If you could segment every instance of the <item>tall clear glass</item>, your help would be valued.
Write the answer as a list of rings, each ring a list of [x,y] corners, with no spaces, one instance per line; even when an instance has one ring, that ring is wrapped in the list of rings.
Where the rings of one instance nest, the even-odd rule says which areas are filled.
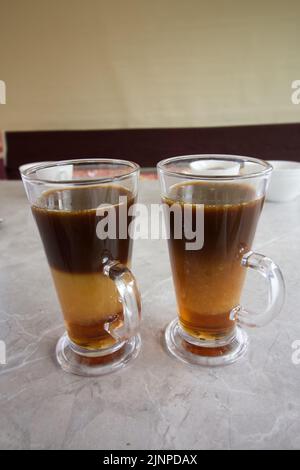
[[[273,167],[266,162],[251,157],[220,155],[193,155],[170,158],[162,161],[157,165],[166,218],[170,259],[178,308],[178,317],[170,323],[165,332],[166,343],[170,352],[179,359],[188,363],[213,366],[232,363],[245,354],[249,340],[243,326],[253,327],[263,326],[272,320],[281,310],[284,300],[285,291],[283,278],[279,268],[272,260],[265,256],[252,251],[252,244],[257,224],[264,202],[266,190]],[[267,280],[268,292],[268,304],[267,309],[252,313],[239,304],[248,268],[253,269],[260,273]]]
[[[21,171],[22,178],[34,218],[37,224],[44,247],[66,326],[66,332],[59,340],[56,349],[56,356],[59,363],[65,371],[81,375],[96,376],[117,370],[138,354],[140,347],[139,329],[141,308],[140,296],[135,279],[130,270],[132,246],[129,230],[134,220],[129,210],[136,200],[138,188],[139,165],[128,161],[108,159],[83,159],[38,164]]]

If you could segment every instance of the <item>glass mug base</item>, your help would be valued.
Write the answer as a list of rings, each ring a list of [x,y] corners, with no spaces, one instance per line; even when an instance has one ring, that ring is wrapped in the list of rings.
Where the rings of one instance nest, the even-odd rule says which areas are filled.
[[[59,340],[56,347],[56,357],[59,364],[64,371],[81,376],[94,377],[108,374],[116,371],[126,366],[129,362],[137,357],[140,351],[141,345],[141,340],[140,335],[134,336],[128,340],[106,349],[97,351],[89,351],[76,345],[70,341],[70,340],[66,332]]]
[[[179,323],[178,319],[174,319],[167,327],[165,331],[165,340],[168,351],[178,359],[185,363],[196,365],[213,367],[216,366],[221,366],[234,363],[246,354],[248,347],[248,335],[241,327],[237,326],[233,334],[225,341],[206,341],[193,338],[183,331]]]

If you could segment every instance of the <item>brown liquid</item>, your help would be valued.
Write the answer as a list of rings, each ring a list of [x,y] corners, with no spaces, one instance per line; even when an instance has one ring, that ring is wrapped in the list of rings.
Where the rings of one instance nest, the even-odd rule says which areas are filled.
[[[121,209],[125,217],[127,230],[132,218],[128,216],[128,208],[133,204],[134,199],[130,192],[121,186],[111,185],[102,185],[97,187],[69,188],[44,193],[32,210],[42,239],[63,313],[69,337],[75,343],[85,348],[94,349],[104,348],[115,343],[104,327],[108,321],[116,327],[122,324],[123,320],[122,306],[114,283],[104,275],[101,268],[102,260],[106,257],[119,261],[126,266],[130,263],[132,246],[130,238],[122,239],[118,238],[119,228],[119,213]],[[116,216],[116,228],[117,238],[101,240],[97,236],[96,229],[101,217],[97,216],[96,209],[99,205],[104,203],[114,205]],[[119,204],[119,197],[127,197],[127,204]]]
[[[197,182],[176,185],[171,188],[169,197],[163,200],[170,206],[175,203],[180,206],[183,212],[184,205],[189,204],[192,211],[193,226],[198,212],[197,204],[205,204],[204,211],[204,244],[201,250],[186,250],[185,244],[190,241],[185,238],[179,239],[174,239],[174,229],[175,219],[171,211],[170,222],[170,230],[169,251],[178,305],[180,322],[185,331],[195,337],[208,340],[220,339],[230,334],[234,328],[235,324],[230,318],[230,311],[239,304],[246,271],[241,265],[241,258],[251,247],[260,213],[264,202],[263,198],[256,199],[255,193],[250,186],[236,184],[212,183],[201,183]]]

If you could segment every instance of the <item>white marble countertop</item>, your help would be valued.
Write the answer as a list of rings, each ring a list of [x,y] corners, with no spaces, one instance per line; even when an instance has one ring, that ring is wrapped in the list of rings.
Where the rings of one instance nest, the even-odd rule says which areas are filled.
[[[238,363],[224,368],[207,369],[191,367],[176,361],[165,352],[162,341],[162,329],[176,314],[166,241],[137,240],[135,244],[133,269],[139,282],[143,299],[142,350],[140,356],[126,368],[115,374],[96,379],[88,379],[66,374],[55,364],[54,353],[55,344],[63,329],[62,318],[39,237],[22,186],[21,182],[0,182],[0,215],[5,221],[0,227],[0,340],[5,340],[7,347],[7,365],[0,365],[0,449],[19,448],[43,449],[47,448],[120,449],[177,449],[300,448],[300,366],[292,362],[292,343],[300,337],[300,200],[283,204],[266,204],[259,225],[254,248],[272,258],[282,267],[287,287],[287,297],[284,310],[278,319],[264,329],[249,331],[251,342],[248,355]],[[253,308],[265,302],[263,285],[260,278],[251,273],[248,278],[244,303]],[[140,189],[140,201],[156,202],[159,198],[157,181],[142,181]]]

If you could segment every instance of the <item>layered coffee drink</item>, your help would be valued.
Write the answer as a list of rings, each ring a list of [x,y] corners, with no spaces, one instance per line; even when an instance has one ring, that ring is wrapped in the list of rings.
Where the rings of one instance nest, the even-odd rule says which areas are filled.
[[[103,184],[98,186],[72,187],[45,192],[31,208],[40,233],[48,260],[58,296],[62,309],[67,330],[70,340],[77,345],[89,349],[102,349],[113,345],[115,341],[107,331],[107,323],[116,329],[123,324],[123,315],[122,306],[114,282],[103,273],[103,263],[107,260],[115,260],[128,267],[131,259],[132,242],[128,234],[128,227],[132,220],[127,211],[134,202],[134,197],[127,189],[119,185]],[[115,229],[116,237],[99,237],[99,221],[108,214],[99,215],[98,207],[107,205],[114,210],[116,224]],[[119,227],[120,219],[127,230],[125,237],[119,237]],[[122,217],[119,216],[122,209]]]
[[[168,197],[162,200],[170,207],[176,205],[183,213],[187,205],[192,212],[192,224],[196,226],[195,220],[204,207],[204,246],[198,250],[188,250],[185,243],[192,241],[186,239],[184,231],[180,240],[175,237],[175,214],[170,210],[170,228],[169,251],[177,299],[179,319],[182,327],[188,334],[198,339],[209,340],[215,340],[227,337],[234,329],[235,323],[230,314],[239,303],[246,272],[241,263],[242,256],[251,249],[257,223],[263,206],[264,198],[257,198],[254,190],[249,186],[236,183],[188,182],[181,184],[176,184],[170,188]]]

